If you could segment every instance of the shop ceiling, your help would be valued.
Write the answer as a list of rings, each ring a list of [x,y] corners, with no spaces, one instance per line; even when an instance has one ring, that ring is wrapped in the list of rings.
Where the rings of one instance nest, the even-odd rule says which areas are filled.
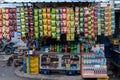
[[[0,2],[109,2],[109,0],[0,0]]]

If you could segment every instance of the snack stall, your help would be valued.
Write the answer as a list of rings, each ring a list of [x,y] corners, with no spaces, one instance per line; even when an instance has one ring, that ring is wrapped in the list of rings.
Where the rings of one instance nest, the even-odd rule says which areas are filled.
[[[29,74],[52,74],[52,72],[56,71],[58,72],[63,71],[67,75],[74,75],[78,73],[82,75],[83,78],[108,78],[107,73],[107,68],[105,55],[104,50],[104,45],[100,42],[105,39],[101,38],[102,37],[112,36],[114,34],[115,30],[115,12],[114,7],[111,1],[107,0],[82,0],[74,1],[70,0],[60,1],[54,1],[45,0],[47,1],[37,0],[24,0],[26,1],[20,0],[17,1],[13,0],[5,0],[0,3],[2,5],[6,4],[10,7],[3,6],[0,9],[0,32],[1,36],[0,39],[2,40],[3,38],[9,41],[13,36],[14,38],[14,31],[16,34],[18,39],[22,40],[23,42],[27,44],[28,51],[26,55],[25,56],[24,61],[26,64],[24,65],[26,69],[25,72]],[[13,5],[11,4],[16,3]]]

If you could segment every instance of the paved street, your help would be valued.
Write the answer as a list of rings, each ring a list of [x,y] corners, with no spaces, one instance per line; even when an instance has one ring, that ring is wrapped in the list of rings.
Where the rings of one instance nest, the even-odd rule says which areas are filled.
[[[30,79],[21,78],[15,75],[14,72],[15,68],[10,66],[10,67],[6,66],[6,61],[0,61],[0,80],[30,80]],[[32,80],[32,79],[31,79]]]

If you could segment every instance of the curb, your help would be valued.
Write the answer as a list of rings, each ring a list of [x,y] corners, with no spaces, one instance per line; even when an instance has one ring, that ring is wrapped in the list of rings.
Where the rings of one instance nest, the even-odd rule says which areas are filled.
[[[47,75],[39,74],[37,75],[27,74],[22,71],[20,71],[22,68],[22,66],[18,67],[15,71],[15,74],[20,77],[32,79],[36,79],[45,80],[83,80],[81,76],[73,76],[59,75]]]

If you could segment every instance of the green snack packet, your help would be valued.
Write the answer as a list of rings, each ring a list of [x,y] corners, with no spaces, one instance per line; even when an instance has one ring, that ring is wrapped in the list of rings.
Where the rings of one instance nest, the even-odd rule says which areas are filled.
[[[55,14],[51,14],[51,18],[52,20],[56,20],[56,15]]]
[[[54,14],[56,13],[56,8],[52,8],[51,13]]]
[[[55,21],[51,21],[51,25],[54,26],[56,25],[56,21],[54,20]]]
[[[52,27],[52,32],[56,32],[56,27]]]
[[[52,32],[52,38],[56,38],[56,33],[54,32]]]

